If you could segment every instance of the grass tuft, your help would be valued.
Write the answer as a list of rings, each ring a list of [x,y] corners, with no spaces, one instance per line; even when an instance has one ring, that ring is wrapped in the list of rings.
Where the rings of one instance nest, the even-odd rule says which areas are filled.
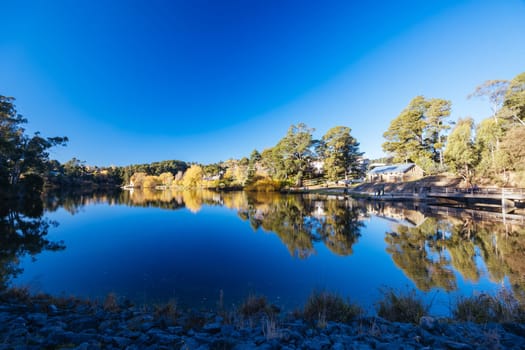
[[[180,313],[178,309],[176,300],[171,299],[168,303],[160,306],[155,306],[154,316],[158,319],[164,322],[170,326],[177,324],[177,320],[180,315]]]
[[[250,294],[243,302],[240,306],[238,311],[242,317],[247,318],[259,318],[263,316],[272,316],[278,313],[280,311],[276,306],[269,304],[265,296],[261,296]]]
[[[452,314],[455,319],[459,321],[465,321],[478,323],[497,322],[525,322],[525,311],[518,301],[508,289],[501,289],[496,295],[492,296],[484,293],[468,297],[461,297],[456,300]]]
[[[360,307],[344,299],[337,294],[324,291],[314,291],[310,296],[305,305],[303,313],[304,319],[310,322],[315,323],[321,328],[326,327],[328,321],[348,323],[357,317],[363,314],[363,309]]]
[[[427,315],[430,306],[425,303],[422,298],[417,296],[416,291],[412,289],[411,291],[405,292],[398,292],[391,288],[386,288],[381,290],[383,297],[376,305],[376,309],[378,316],[382,317],[390,321],[397,322],[412,323],[417,324],[422,316]]]
[[[112,312],[116,312],[120,311],[120,306],[119,306],[117,297],[115,293],[109,293],[106,297],[103,303],[103,309],[106,311]]]

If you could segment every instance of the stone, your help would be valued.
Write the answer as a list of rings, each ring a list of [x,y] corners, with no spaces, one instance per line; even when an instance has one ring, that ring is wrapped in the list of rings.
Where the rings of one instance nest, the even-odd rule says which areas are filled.
[[[473,347],[467,344],[459,342],[448,340],[442,343],[449,349],[456,350],[465,350],[474,349]]]
[[[216,323],[212,323],[206,324],[204,325],[203,330],[204,331],[211,334],[215,334],[220,332],[222,328],[222,327],[221,323],[214,322]]]
[[[436,327],[436,319],[430,316],[423,316],[420,318],[419,325],[420,327],[428,331],[433,331]]]

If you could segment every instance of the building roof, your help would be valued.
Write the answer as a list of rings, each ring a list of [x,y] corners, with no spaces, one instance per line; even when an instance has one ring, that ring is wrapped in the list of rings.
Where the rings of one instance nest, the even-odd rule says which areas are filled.
[[[384,166],[377,167],[369,171],[369,174],[375,174],[398,173],[405,173],[416,165],[413,163],[404,163],[402,164],[395,164]]]

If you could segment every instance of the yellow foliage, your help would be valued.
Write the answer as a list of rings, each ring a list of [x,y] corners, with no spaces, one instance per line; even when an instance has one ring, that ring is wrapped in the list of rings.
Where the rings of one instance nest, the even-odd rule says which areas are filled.
[[[201,187],[203,180],[203,168],[198,165],[192,165],[191,167],[187,169],[183,176],[182,183],[185,188],[196,188]]]
[[[272,192],[279,191],[282,187],[282,183],[278,180],[274,180],[270,178],[261,178],[263,179],[259,179],[252,184],[246,186],[245,190],[249,191],[264,192]]]

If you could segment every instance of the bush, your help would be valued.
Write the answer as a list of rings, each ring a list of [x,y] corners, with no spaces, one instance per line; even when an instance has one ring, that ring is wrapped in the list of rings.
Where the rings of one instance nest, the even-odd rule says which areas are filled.
[[[246,186],[245,189],[246,191],[265,192],[274,192],[279,191],[283,188],[283,184],[281,181],[275,180],[268,178],[262,178],[258,179],[253,183]]]
[[[378,302],[376,306],[378,316],[382,317],[392,322],[419,323],[420,318],[428,313],[430,305],[425,304],[423,300],[417,296],[415,289],[405,293],[396,291],[390,288],[381,290],[384,298]]]
[[[348,323],[363,313],[363,311],[360,307],[345,300],[340,296],[336,294],[323,291],[314,291],[310,296],[306,303],[303,313],[304,319],[311,322],[316,322],[318,326],[322,327],[326,326],[326,322],[330,321]]]

